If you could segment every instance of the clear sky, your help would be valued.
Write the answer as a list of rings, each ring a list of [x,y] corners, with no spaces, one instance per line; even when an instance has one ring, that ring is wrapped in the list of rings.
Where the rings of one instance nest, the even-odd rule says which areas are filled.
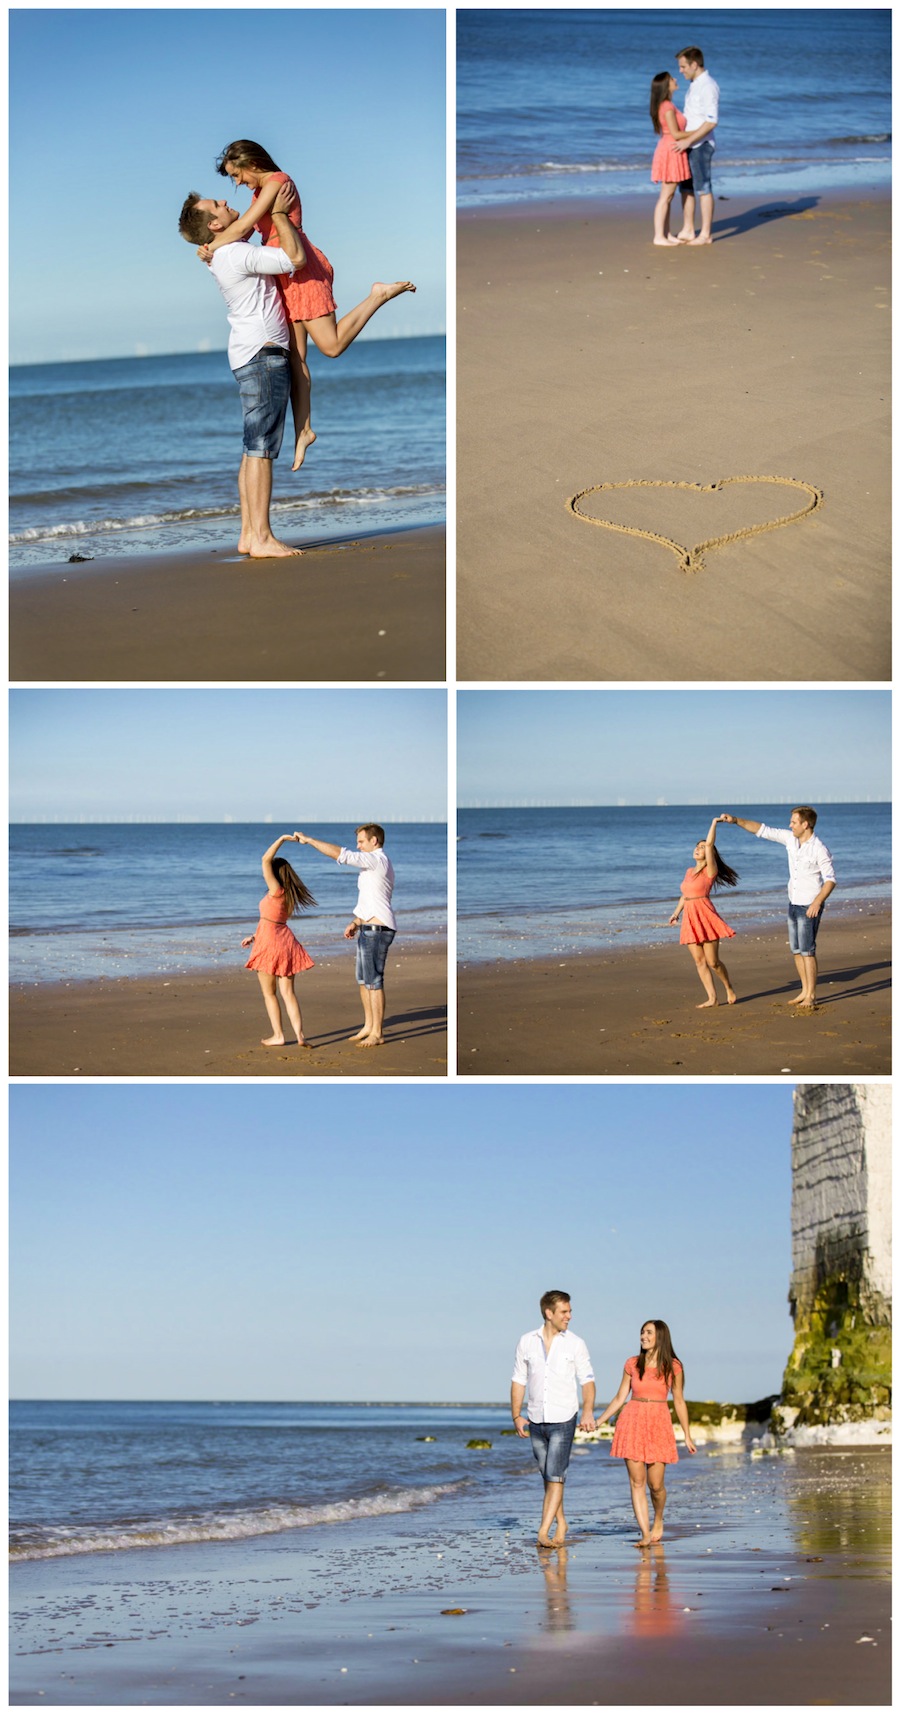
[[[445,13],[439,9],[93,9],[17,8],[10,13],[10,109],[11,360],[16,363],[225,348],[227,327],[220,293],[177,231],[177,217],[188,191],[228,197],[242,212],[249,197],[214,173],[215,156],[233,139],[258,140],[299,186],[307,235],[333,262],[339,312],[350,309],[378,278],[413,277],[419,289],[376,318],[371,337],[431,334],[445,329]]]
[[[793,1338],[786,1298],[790,1274],[790,1091],[783,1086],[537,1086],[221,1087],[15,1085],[11,1091],[11,1391],[18,1397],[489,1400],[507,1397],[514,1345],[520,1333],[539,1324],[538,1297],[554,1287],[573,1295],[573,1328],[588,1339],[604,1403],[612,1395],[646,1317],[666,1319],[686,1369],[688,1396],[748,1401],[778,1390]]]
[[[764,686],[760,691],[666,691],[644,690],[460,692],[458,720],[459,804],[479,807],[548,804],[607,804],[704,803],[727,809],[730,804],[891,800],[889,691],[781,690]]]
[[[390,822],[447,820],[446,693],[440,690],[385,689],[374,690],[24,690],[10,693],[10,812],[12,821],[226,820],[260,822],[271,816],[299,827],[306,820],[354,820],[364,777],[369,802],[373,772],[379,776],[379,815]]]

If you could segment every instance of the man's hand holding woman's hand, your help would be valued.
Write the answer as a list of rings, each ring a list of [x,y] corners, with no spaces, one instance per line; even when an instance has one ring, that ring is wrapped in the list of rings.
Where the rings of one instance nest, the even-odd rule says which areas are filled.
[[[594,1432],[596,1428],[596,1421],[592,1411],[583,1413],[578,1425],[580,1430],[587,1432]]]

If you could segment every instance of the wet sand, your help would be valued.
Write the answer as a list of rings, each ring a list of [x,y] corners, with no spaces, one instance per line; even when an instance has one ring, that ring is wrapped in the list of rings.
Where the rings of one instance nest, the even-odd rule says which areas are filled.
[[[572,952],[567,957],[464,965],[459,970],[459,1072],[464,1075],[771,1075],[789,1072],[797,1078],[891,1073],[890,918],[874,908],[864,913],[826,919],[819,938],[819,1006],[813,1014],[800,1013],[790,1003],[799,990],[785,930],[742,934],[722,950],[739,998],[738,1005],[697,1011],[703,992],[687,948],[678,945],[618,950],[610,954]]]
[[[113,557],[83,565],[57,563],[15,574],[10,596],[10,676],[13,681],[223,682],[444,681],[445,675],[445,532],[435,526],[305,545],[302,558],[252,562],[229,549]],[[303,545],[287,531],[291,545]]]
[[[662,250],[651,243],[652,197],[638,209],[608,201],[466,213],[459,220],[458,676],[467,680],[886,680],[890,678],[889,201],[761,198],[719,201],[711,248]],[[736,476],[781,476],[808,483],[825,497],[805,520],[709,551],[704,570],[687,574],[667,547],[577,521],[566,500],[596,484],[644,479],[706,485]],[[650,488],[592,496],[588,510],[690,544],[785,515],[806,502],[796,490],[753,486],[697,496]]]
[[[10,1071],[13,1076],[269,1077],[292,1078],[324,1077],[445,1076],[447,1064],[446,950],[442,944],[418,944],[414,949],[392,952],[386,974],[387,1007],[384,1046],[365,1050],[349,1039],[363,1024],[352,953],[322,959],[295,984],[310,1048],[263,1048],[260,1037],[270,1034],[257,977],[248,970],[187,973],[183,976],[110,978],[96,981],[16,986],[10,996]]]
[[[666,1546],[636,1554],[623,1481],[608,1512],[598,1508],[590,1463],[575,1461],[567,1494],[571,1540],[563,1552],[539,1553],[530,1539],[538,1502],[531,1468],[499,1502],[464,1490],[418,1513],[303,1529],[243,1541],[96,1554],[15,1565],[12,1576],[11,1703],[34,1704],[571,1705],[887,1705],[890,1701],[890,1460],[887,1451],[810,1451],[759,1461],[721,1451],[703,1482],[704,1453],[670,1474]]]

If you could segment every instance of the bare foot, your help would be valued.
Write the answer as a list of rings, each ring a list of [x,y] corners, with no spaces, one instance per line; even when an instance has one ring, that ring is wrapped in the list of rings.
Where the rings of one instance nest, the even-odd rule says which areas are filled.
[[[280,1047],[287,1044],[283,1035],[274,1035],[270,1037],[261,1039],[261,1045],[269,1047]]]
[[[712,239],[711,236],[701,236],[688,240],[693,246],[708,245],[712,243]]]
[[[654,238],[653,242],[654,246],[668,247],[673,243],[677,243],[679,240],[668,238]]]
[[[680,243],[690,243],[694,241],[694,235],[692,231],[683,230],[682,232],[677,235],[676,241]]]
[[[242,532],[237,547],[237,551],[242,554],[249,554],[250,550],[249,540]]]
[[[295,455],[292,470],[296,471],[302,466],[306,452],[317,438],[314,432],[310,428],[302,430],[297,439],[295,449]]]
[[[727,1002],[730,1006],[737,1002],[737,996],[735,991],[731,988],[727,986],[726,991]]]
[[[385,1045],[385,1039],[382,1035],[374,1036],[369,1035],[362,1040],[360,1045],[367,1047],[373,1047],[379,1045]]]
[[[557,1519],[554,1545],[558,1547],[563,1543],[568,1532],[568,1527],[566,1523],[562,1523]]]
[[[717,999],[711,999],[702,1003],[698,1003],[695,1009],[706,1009],[718,1006],[718,1002]]]
[[[300,557],[302,549],[292,547],[278,540],[273,535],[268,538],[256,541],[245,550],[252,559],[266,559],[284,557]]]
[[[652,1544],[652,1537],[648,1535],[647,1536],[643,1536],[638,1540],[631,1543],[636,1548],[645,1548]]]
[[[367,1039],[369,1034],[369,1026],[364,1026],[361,1030],[349,1038],[351,1041],[362,1041]]]
[[[649,1538],[650,1544],[657,1544],[663,1540],[663,1525],[654,1525]]]
[[[372,285],[370,295],[378,297],[383,304],[406,292],[416,293],[416,285],[410,281],[398,281],[393,283],[377,282]]]
[[[798,1010],[813,1011],[818,1009],[816,999],[802,998],[794,1003]]]
[[[537,1536],[537,1545],[542,1548],[551,1549],[555,1547],[556,1543],[550,1539],[542,1539],[540,1535]]]

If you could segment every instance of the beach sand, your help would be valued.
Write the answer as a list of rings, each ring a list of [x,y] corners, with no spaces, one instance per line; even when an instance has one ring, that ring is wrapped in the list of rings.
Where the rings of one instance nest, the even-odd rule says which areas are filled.
[[[785,931],[746,932],[721,949],[740,1000],[736,1006],[697,1011],[703,992],[687,948],[677,944],[540,959],[465,965],[459,969],[459,1071],[465,1075],[625,1075],[630,1076],[775,1075],[789,1071],[795,1077],[886,1075],[891,1071],[890,918],[874,907],[862,913],[826,919],[819,940],[819,1007],[813,1014],[799,1013],[789,1002],[799,991]]]
[[[10,1000],[10,1071],[13,1076],[305,1077],[442,1076],[446,1074],[446,953],[444,945],[418,943],[414,949],[392,952],[386,972],[386,1045],[363,1050],[348,1039],[362,1025],[362,1010],[354,977],[354,951],[317,961],[315,969],[298,979],[296,989],[311,1049],[262,1047],[261,1036],[270,1034],[257,977],[251,970],[191,972],[179,977],[135,977],[13,987]]]
[[[712,247],[664,250],[651,244],[652,197],[639,210],[610,201],[466,213],[459,219],[458,545],[459,677],[466,680],[885,680],[890,679],[889,202],[759,197],[718,202]],[[669,548],[581,522],[565,508],[568,499],[596,484],[647,479],[705,485],[738,476],[781,476],[807,483],[825,495],[820,508],[802,521],[709,551],[704,570],[686,574]],[[643,488],[590,497],[588,511],[690,544],[798,511],[808,497],[792,488],[750,486],[699,496]]]
[[[54,564],[13,574],[10,607],[10,676],[13,681],[218,682],[444,681],[445,677],[444,529],[432,526],[309,544],[300,559],[250,562],[231,549],[185,551],[98,559],[83,565]],[[285,531],[285,538],[298,546],[296,532]]]
[[[540,1554],[531,1540],[538,1504],[536,1472],[525,1466],[501,1517],[480,1488],[462,1490],[420,1512],[310,1528],[246,1540],[96,1554],[15,1565],[10,1589],[12,1704],[22,1704],[587,1705],[881,1705],[890,1703],[890,1463],[887,1451],[842,1450],[760,1460],[718,1452],[713,1502],[698,1503],[690,1478],[707,1453],[670,1474],[666,1547],[636,1554],[623,1479],[609,1511],[599,1508],[589,1462],[574,1464],[569,1487],[570,1544],[563,1553]]]

